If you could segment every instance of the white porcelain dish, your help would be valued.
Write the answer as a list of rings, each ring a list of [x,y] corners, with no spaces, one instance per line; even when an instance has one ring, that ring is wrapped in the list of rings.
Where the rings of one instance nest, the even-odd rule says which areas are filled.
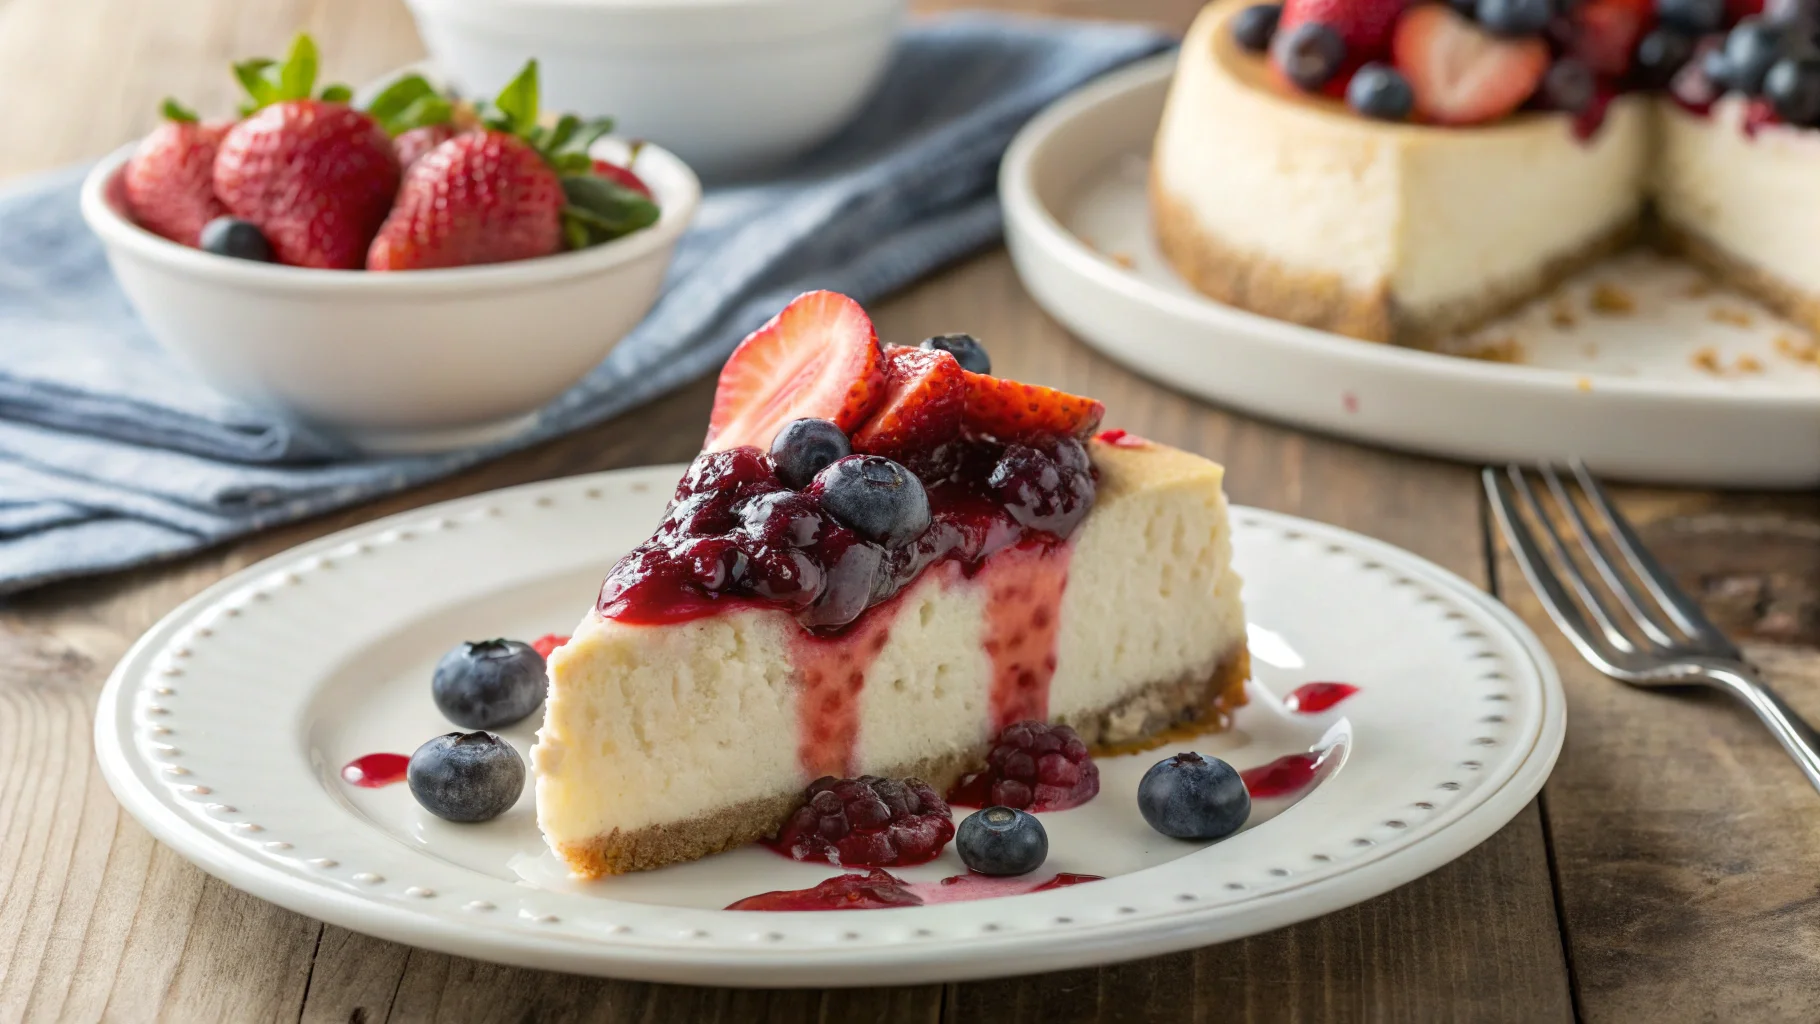
[[[1299,801],[1217,845],[1177,842],[1148,830],[1135,809],[1135,782],[1158,754],[1101,759],[1103,792],[1081,809],[1043,815],[1052,849],[1044,870],[1100,874],[1107,880],[1029,895],[901,909],[840,913],[735,913],[717,908],[756,892],[809,886],[839,869],[792,862],[756,846],[657,871],[590,883],[571,882],[541,845],[528,792],[507,815],[481,826],[453,826],[419,811],[405,788],[354,789],[338,779],[338,767],[369,751],[405,751],[450,728],[429,701],[428,676],[440,653],[463,638],[567,631],[587,607],[612,559],[649,534],[682,468],[672,465],[557,480],[428,507],[324,538],[253,566],[194,597],[149,631],[118,665],[99,701],[95,735],[102,771],[122,804],[159,838],[211,873],[262,898],[357,931],[464,955],[548,969],[705,985],[798,986],[895,984],[1016,974],[1147,956],[1245,936],[1351,905],[1423,875],[1481,843],[1535,796],[1564,738],[1564,694],[1538,642],[1506,609],[1459,578],[1402,550],[1338,529],[1260,510],[1234,508],[1235,547],[1250,623],[1255,684],[1232,732],[1182,743],[1249,767],[1320,744],[1344,744],[1337,767]],[[1320,716],[1291,715],[1273,698],[1306,681],[1339,679],[1362,686],[1359,695]],[[926,882],[962,871],[952,847],[935,863],[896,872]],[[522,751],[536,719],[506,731]]]
[[[591,370],[653,306],[676,244],[698,207],[701,187],[688,165],[655,145],[640,152],[637,169],[661,205],[661,219],[647,229],[590,249],[527,261],[454,269],[383,273],[315,270],[223,258],[168,241],[137,226],[123,212],[117,174],[135,148],[128,145],[99,162],[82,186],[83,217],[104,243],[113,272],[154,338],[221,393],[300,419],[372,452],[432,451],[462,447],[509,435],[527,426],[536,411]]]
[[[885,71],[906,0],[408,0],[421,34],[435,61],[467,96],[493,96],[531,58],[538,58],[545,108],[615,117],[620,133],[654,141],[674,151],[709,179],[744,175],[774,166],[828,136],[858,110]]]
[[[1581,316],[1572,327],[1552,327],[1548,300],[1462,342],[1517,338],[1528,355],[1521,366],[1365,343],[1226,307],[1193,291],[1174,274],[1153,243],[1146,193],[1148,154],[1174,63],[1166,56],[1108,76],[1055,105],[1024,128],[1001,166],[1008,246],[1025,285],[1044,308],[1090,344],[1140,373],[1206,399],[1268,418],[1372,443],[1472,461],[1583,458],[1602,475],[1641,481],[1720,487],[1805,488],[1820,484],[1820,367],[1778,354],[1776,338],[1798,333],[1740,296],[1676,294],[1691,271],[1663,260],[1629,256],[1570,283],[1561,298],[1578,302],[1601,281],[1648,298],[1633,317]],[[1761,372],[1714,375],[1694,368],[1695,355],[1707,348],[1726,366],[1750,354]]]

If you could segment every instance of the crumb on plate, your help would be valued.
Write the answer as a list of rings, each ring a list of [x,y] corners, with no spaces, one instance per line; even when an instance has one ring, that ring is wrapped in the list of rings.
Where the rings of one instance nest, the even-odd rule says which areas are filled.
[[[1564,297],[1558,297],[1551,303],[1550,312],[1550,321],[1553,326],[1564,329],[1573,328],[1577,323],[1577,317],[1568,299]]]
[[[1582,392],[1591,392],[1593,389],[1593,383],[1590,377],[1583,376],[1576,378],[1575,385],[1578,390]]]
[[[1708,346],[1695,351],[1690,358],[1690,362],[1697,369],[1716,376],[1724,373],[1717,348]]]
[[[1124,268],[1129,269],[1133,267],[1135,263],[1134,258],[1127,252],[1120,251],[1110,254],[1110,257],[1115,263]]]
[[[1755,322],[1749,311],[1733,306],[1715,306],[1708,311],[1708,319],[1714,322],[1741,327],[1749,327]]]
[[[1627,291],[1611,284],[1602,282],[1593,287],[1590,297],[1590,304],[1596,312],[1609,315],[1628,315],[1636,310],[1635,298]]]
[[[1520,364],[1526,361],[1526,352],[1523,344],[1512,335],[1489,339],[1476,339],[1466,342],[1456,354],[1469,358],[1492,362],[1512,364]]]
[[[1741,373],[1762,373],[1765,368],[1761,360],[1749,353],[1740,355],[1735,361],[1733,367],[1734,372]]]
[[[1793,361],[1811,363],[1820,367],[1820,344],[1812,339],[1805,339],[1787,334],[1780,334],[1774,340],[1774,347],[1777,353]]]

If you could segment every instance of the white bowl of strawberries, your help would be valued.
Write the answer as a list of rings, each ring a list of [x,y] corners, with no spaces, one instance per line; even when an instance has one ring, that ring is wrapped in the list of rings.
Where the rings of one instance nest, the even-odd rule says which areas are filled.
[[[571,117],[539,123],[535,63],[479,111],[454,104],[417,75],[401,78],[358,110],[343,86],[314,91],[315,48],[302,36],[285,62],[250,61],[234,68],[252,98],[237,123],[203,123],[167,100],[167,121],[145,139],[102,159],[85,182],[81,209],[104,245],[116,277],[153,336],[223,394],[284,413],[371,452],[430,451],[481,443],[528,427],[537,410],[591,370],[654,304],[674,248],[700,201],[700,183],[683,161],[655,146],[628,147],[600,138],[608,126]],[[594,156],[613,148],[617,163]]]

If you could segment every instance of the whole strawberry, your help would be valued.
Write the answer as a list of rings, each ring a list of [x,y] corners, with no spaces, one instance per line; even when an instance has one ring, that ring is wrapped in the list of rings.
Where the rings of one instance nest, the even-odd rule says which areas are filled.
[[[125,168],[122,181],[128,209],[137,224],[177,243],[196,247],[202,226],[226,211],[213,189],[213,168],[220,142],[231,126],[224,124],[200,124],[195,114],[167,98],[162,107],[165,120],[144,139]]]
[[[314,268],[359,269],[370,241],[387,215],[398,188],[401,170],[390,137],[373,117],[347,105],[348,91],[336,85],[311,99],[316,73],[316,51],[308,36],[299,36],[284,64],[261,59],[234,66],[237,75],[252,97],[247,117],[226,134],[214,164],[214,190],[231,215],[253,223],[264,233],[280,263]]]
[[[651,224],[658,211],[648,198],[594,174],[586,147],[611,127],[607,121],[587,125],[567,115],[548,128],[538,125],[537,67],[534,60],[499,94],[480,131],[461,133],[437,146],[410,167],[392,210],[367,253],[366,267],[375,271],[443,268],[512,261],[554,254],[565,248],[584,248]]]

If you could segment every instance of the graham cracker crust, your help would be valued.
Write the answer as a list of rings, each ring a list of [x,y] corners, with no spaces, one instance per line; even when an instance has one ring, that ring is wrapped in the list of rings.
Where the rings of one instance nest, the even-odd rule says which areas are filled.
[[[1810,332],[1820,333],[1820,298],[1780,279],[1762,269],[1740,259],[1693,231],[1657,216],[1651,240],[1658,249],[1688,261],[1768,307],[1774,312]]]
[[[1144,749],[1172,738],[1229,728],[1233,712],[1247,702],[1243,687],[1250,676],[1249,650],[1241,643],[1220,661],[1210,678],[1182,678],[1147,685],[1105,709],[1058,719],[1076,729],[1096,754]],[[657,868],[722,852],[772,835],[801,801],[800,790],[750,801],[684,822],[651,826],[628,833],[616,830],[582,842],[561,844],[556,851],[576,876],[590,879]],[[895,767],[874,774],[925,779],[937,792],[945,792],[964,774],[982,764],[991,746],[987,743],[943,757]]]
[[[1571,276],[1630,245],[1638,235],[1637,224],[1630,223],[1597,238],[1579,250],[1548,262],[1527,280],[1484,291],[1478,295],[1420,315],[1400,307],[1387,286],[1365,291],[1347,286],[1337,275],[1292,269],[1263,257],[1235,250],[1202,230],[1189,208],[1162,186],[1153,168],[1149,188],[1155,232],[1163,254],[1179,274],[1197,290],[1225,304],[1278,319],[1365,340],[1427,349],[1455,334],[1470,331],[1548,293]]]

